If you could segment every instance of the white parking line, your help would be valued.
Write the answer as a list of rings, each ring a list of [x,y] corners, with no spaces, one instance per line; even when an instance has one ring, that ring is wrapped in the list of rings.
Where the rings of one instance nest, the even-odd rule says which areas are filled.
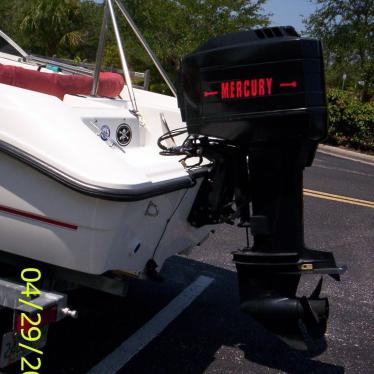
[[[369,161],[367,161],[360,159],[336,153],[330,152],[331,151],[326,151],[322,149],[318,149],[318,153],[320,153],[334,157],[340,158],[352,161],[357,162],[368,165],[373,166],[374,166],[374,163]]]
[[[367,177],[373,177],[374,175],[374,174],[371,174],[355,171],[344,168],[334,167],[330,167],[328,166],[315,164],[314,167],[325,169],[338,171],[352,174],[359,175]]]
[[[157,314],[141,328],[96,366],[89,371],[88,374],[115,374],[138,353],[145,347],[155,338],[174,320],[213,282],[213,278],[201,276],[184,290],[163,309]]]

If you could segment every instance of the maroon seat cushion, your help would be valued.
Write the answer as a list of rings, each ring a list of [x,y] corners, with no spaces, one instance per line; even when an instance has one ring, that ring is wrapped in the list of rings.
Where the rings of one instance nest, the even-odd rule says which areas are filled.
[[[89,95],[91,92],[93,81],[92,77],[77,75],[67,75],[52,73],[47,73],[26,69],[19,67],[4,65],[0,65],[0,83],[9,85],[55,96],[62,100],[66,94],[73,94]],[[116,73],[104,72],[100,74],[100,80],[98,92],[99,96],[115,98],[120,94],[124,86],[124,80],[122,76]]]

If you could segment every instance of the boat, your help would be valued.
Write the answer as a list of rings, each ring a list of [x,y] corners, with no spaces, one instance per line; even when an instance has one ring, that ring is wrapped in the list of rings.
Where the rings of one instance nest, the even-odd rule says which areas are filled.
[[[167,125],[171,129],[183,126],[176,98],[133,88],[134,103],[126,98],[123,76],[115,73],[100,73],[97,94],[90,96],[94,80],[92,72],[72,67],[67,71],[55,61],[33,59],[5,34],[1,32],[0,77],[0,109],[2,121],[0,132],[1,146],[0,165],[0,224],[1,250],[64,268],[91,274],[102,274],[108,271],[119,270],[140,277],[146,270],[147,263],[151,260],[161,268],[166,258],[189,248],[200,242],[210,230],[194,228],[186,223],[187,213],[193,202],[202,179],[201,173],[188,170],[180,163],[180,157],[162,157],[156,141],[164,132]]]
[[[91,279],[111,274],[156,279],[166,259],[175,254],[185,252],[206,239],[217,224],[238,223],[249,236],[249,229],[254,237],[253,249],[248,244],[232,255],[237,267],[242,310],[260,321],[271,330],[282,336],[294,331],[295,321],[303,320],[313,337],[323,337],[328,317],[328,298],[320,298],[321,282],[310,297],[295,297],[301,274],[328,274],[337,279],[345,269],[337,266],[331,253],[306,249],[303,238],[302,201],[302,175],[304,168],[311,165],[319,142],[325,137],[327,126],[322,51],[320,41],[300,37],[291,26],[242,31],[213,38],[184,59],[180,73],[180,86],[176,89],[120,0],[106,0],[96,66],[90,67],[28,54],[7,35],[0,33],[0,261],[26,261],[53,268],[52,275],[62,274],[80,284],[98,284]],[[117,22],[117,11],[124,16],[162,75],[174,96],[162,95],[134,85],[132,79],[136,74],[130,71]],[[112,22],[122,66],[121,74],[101,71],[107,24]]]

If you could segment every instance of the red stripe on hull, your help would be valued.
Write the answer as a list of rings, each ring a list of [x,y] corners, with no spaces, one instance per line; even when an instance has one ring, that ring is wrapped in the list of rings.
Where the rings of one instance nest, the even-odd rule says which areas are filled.
[[[38,215],[24,211],[23,211],[0,205],[0,212],[3,212],[29,219],[34,220],[45,223],[51,225],[57,226],[68,229],[73,230],[78,230],[78,226],[64,222],[48,218],[48,217]]]

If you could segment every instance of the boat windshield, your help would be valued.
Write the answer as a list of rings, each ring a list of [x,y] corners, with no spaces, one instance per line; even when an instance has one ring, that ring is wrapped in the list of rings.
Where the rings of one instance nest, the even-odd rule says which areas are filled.
[[[0,52],[3,53],[9,54],[22,57],[21,56],[20,53],[11,45],[4,39],[0,36]]]
[[[117,20],[116,11],[121,13],[155,65],[157,69],[165,81],[173,95],[176,97],[177,93],[174,85],[163,68],[157,57],[150,47],[139,29],[134,22],[122,1],[120,0],[105,0],[105,5],[103,19],[98,49],[96,59],[96,63],[93,67],[86,67],[81,64],[76,65],[73,61],[61,61],[54,59],[41,57],[26,53],[22,48],[7,35],[0,30],[0,54],[6,54],[9,56],[21,57],[25,62],[42,65],[47,64],[52,64],[58,66],[64,71],[86,75],[94,77],[94,81],[91,94],[92,96],[96,96],[98,87],[100,73],[102,68],[105,46],[106,34],[109,28],[109,24],[111,21],[115,36],[122,67],[122,72],[124,76],[127,88],[134,112],[138,112],[132,80],[134,78],[142,78],[144,81],[143,89],[149,89],[149,73],[135,73],[130,71],[127,61],[124,46],[121,38],[120,31]]]
[[[21,47],[20,47],[9,37],[3,32],[0,29],[0,53],[6,53],[4,54],[12,55],[18,57],[25,57],[27,54],[23,51]]]

